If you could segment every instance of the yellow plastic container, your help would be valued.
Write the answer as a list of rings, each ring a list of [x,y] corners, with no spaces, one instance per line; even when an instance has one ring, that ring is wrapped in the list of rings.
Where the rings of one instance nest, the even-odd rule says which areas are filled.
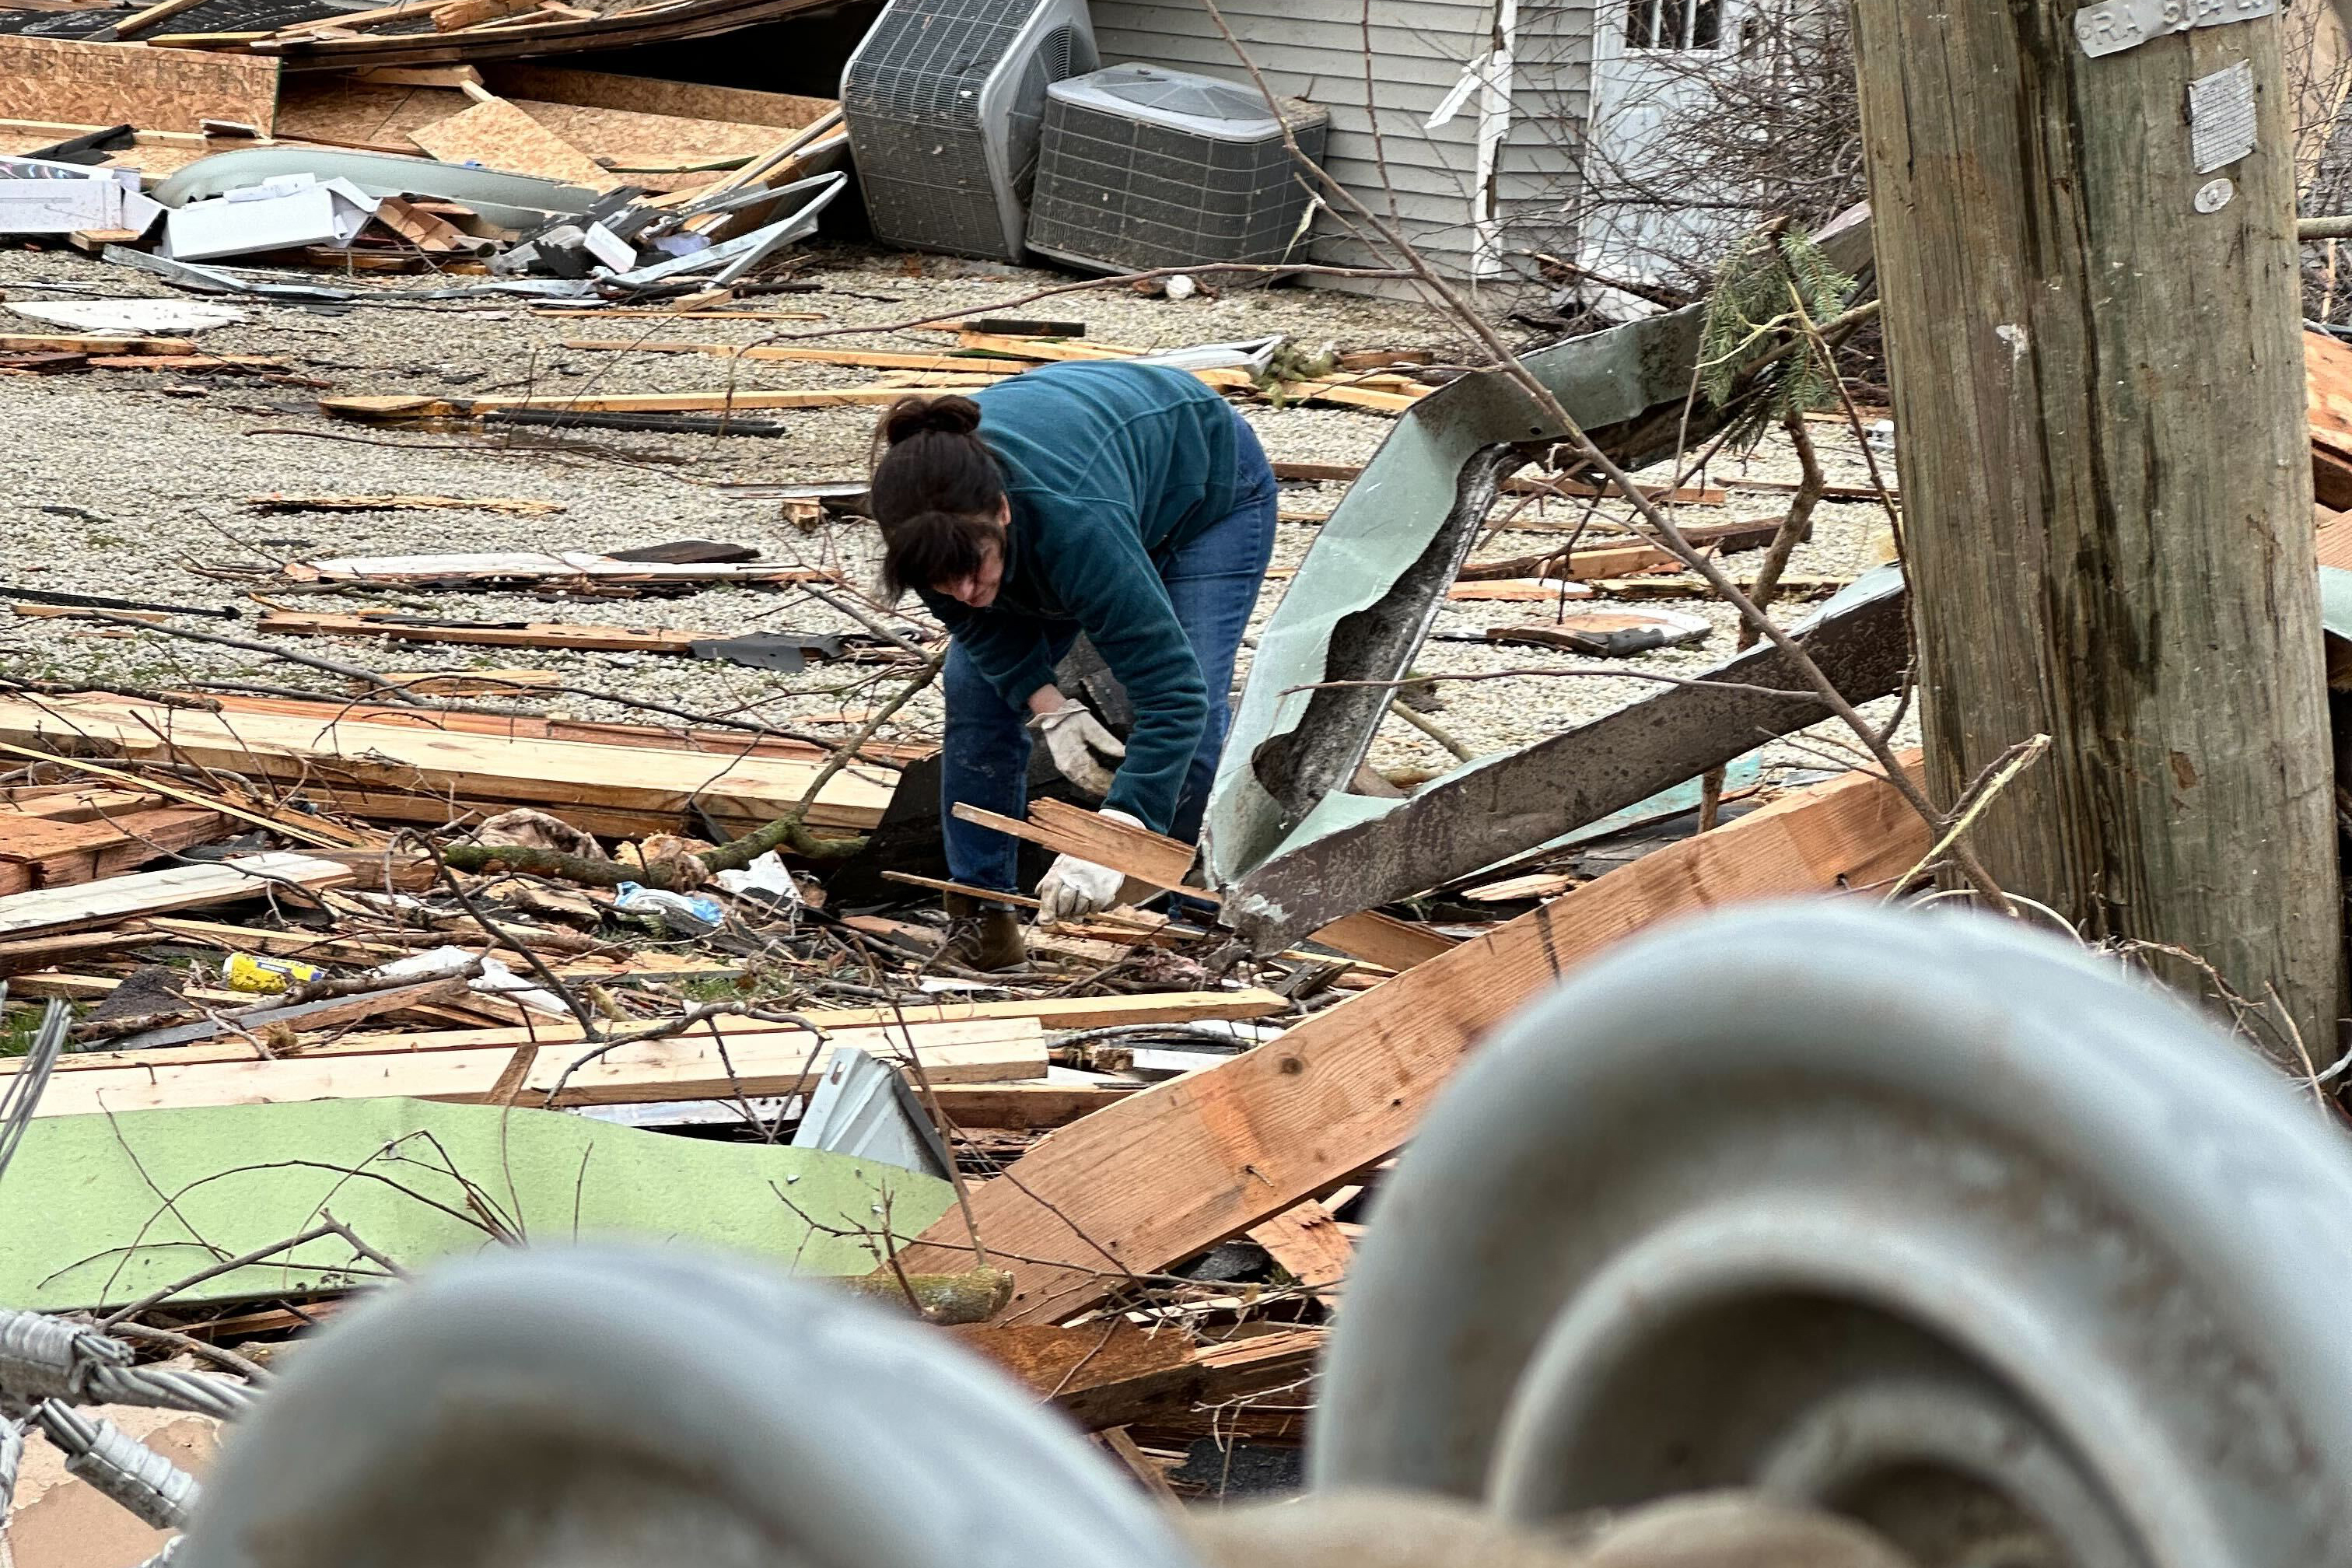
[[[276,994],[317,979],[321,973],[319,967],[288,959],[238,952],[232,954],[224,966],[224,982],[228,989],[255,994]]]

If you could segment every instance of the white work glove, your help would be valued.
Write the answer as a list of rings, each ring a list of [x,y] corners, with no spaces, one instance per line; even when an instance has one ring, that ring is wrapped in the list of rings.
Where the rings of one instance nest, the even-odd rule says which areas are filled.
[[[1049,928],[1064,921],[1079,920],[1114,906],[1126,879],[1123,872],[1066,853],[1058,856],[1036,889],[1041,906],[1040,923]],[[1125,813],[1107,807],[1097,815],[1138,827],[1145,826],[1139,820]]]
[[[1071,783],[1098,797],[1107,794],[1112,785],[1112,773],[1095,755],[1097,752],[1115,760],[1125,756],[1125,744],[1100,724],[1083,704],[1066,702],[1063,707],[1037,716],[1034,721],[1045,740],[1056,770]]]

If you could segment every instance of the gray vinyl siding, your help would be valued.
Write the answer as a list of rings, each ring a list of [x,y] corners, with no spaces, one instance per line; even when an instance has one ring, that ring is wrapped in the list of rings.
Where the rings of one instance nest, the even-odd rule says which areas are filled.
[[[1363,38],[1365,0],[1220,0],[1229,23],[1276,91],[1322,104],[1332,115],[1325,166],[1337,181],[1385,219],[1392,189],[1400,226],[1432,261],[1451,271],[1465,268],[1470,249],[1477,114],[1475,100],[1436,132],[1422,124],[1454,85],[1465,61],[1489,48],[1495,10],[1486,0],[1371,0],[1371,92],[1382,143],[1376,152],[1368,104]],[[1198,0],[1093,0],[1091,10],[1100,54],[1106,63],[1140,61],[1245,81],[1248,74]],[[1328,266],[1364,266],[1370,258],[1335,216],[1320,219],[1310,244],[1310,259]],[[1523,8],[1549,9],[1549,0],[1522,0]]]
[[[1498,205],[1503,222],[1503,246],[1516,270],[1525,270],[1524,252],[1537,250],[1574,259],[1578,240],[1574,213],[1580,201],[1583,153],[1591,126],[1592,44],[1596,21],[1594,0],[1521,0],[1512,128],[1498,158]],[[1599,0],[1601,5],[1622,5],[1624,0]]]

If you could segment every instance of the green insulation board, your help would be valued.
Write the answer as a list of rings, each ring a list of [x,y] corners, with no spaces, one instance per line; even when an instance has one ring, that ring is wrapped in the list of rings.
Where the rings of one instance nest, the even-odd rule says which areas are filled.
[[[944,1181],[862,1158],[761,1143],[716,1142],[626,1128],[556,1111],[382,1099],[166,1110],[35,1120],[0,1182],[0,1306],[55,1310],[128,1302],[206,1267],[305,1232],[329,1215],[404,1269],[505,1244],[559,1245],[587,1238],[685,1243],[762,1256],[803,1275],[866,1274],[885,1223],[899,1237],[919,1233],[950,1207],[952,1191]],[[184,1304],[304,1294],[381,1279],[347,1242],[331,1235],[272,1261],[222,1275],[173,1298]]]

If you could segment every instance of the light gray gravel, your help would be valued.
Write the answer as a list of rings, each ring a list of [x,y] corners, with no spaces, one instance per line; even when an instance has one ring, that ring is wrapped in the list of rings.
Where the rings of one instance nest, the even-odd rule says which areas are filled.
[[[196,567],[258,567],[309,555],[561,548],[611,549],[691,536],[744,542],[775,560],[840,568],[863,583],[875,562],[869,528],[845,522],[803,531],[783,521],[776,503],[730,499],[716,485],[860,478],[875,413],[865,407],[781,413],[790,435],[773,439],[575,432],[571,451],[529,437],[363,426],[328,419],[314,406],[320,389],[168,371],[0,376],[0,410],[12,434],[0,465],[7,584],[179,603],[246,605],[267,587],[205,575]],[[1014,302],[1070,280],[1059,275],[853,249],[819,251],[805,274],[823,292],[762,298],[763,308],[823,311],[825,321],[749,323],[549,318],[518,303],[368,306],[336,313],[248,303],[249,321],[204,334],[207,351],[280,356],[337,394],[635,391],[863,385],[876,372],[819,365],[564,348],[578,340],[740,342],[890,323],[979,305],[1010,315],[1085,320],[1093,340],[1153,349],[1285,331],[1310,344],[1433,349],[1442,362],[1468,357],[1457,333],[1431,310],[1290,288],[1179,302],[1101,289]],[[559,670],[567,681],[706,711],[744,711],[785,723],[868,708],[896,678],[856,664],[819,667],[791,678],[686,659],[290,638],[286,646],[384,671],[523,667]],[[246,679],[342,695],[338,678],[253,655],[59,620],[0,622],[0,670],[47,679],[164,684],[194,679]],[[855,624],[800,593],[715,591],[676,599],[552,599],[520,595],[402,595],[402,608],[430,615],[685,626],[727,635],[766,627],[854,631]],[[1445,683],[1433,719],[1475,752],[1517,747],[1655,690],[1655,684],[1615,673]],[[1360,464],[1392,426],[1388,417],[1349,410],[1255,407],[1246,413],[1276,458]],[[0,293],[27,299],[168,295],[156,279],[62,252],[0,251]],[[538,518],[457,510],[259,515],[243,500],[271,491],[517,497],[561,503],[562,513]],[[1874,505],[1824,505],[1793,573],[1849,575],[1866,565],[1883,519]],[[1592,668],[1591,662],[1530,648],[1432,642],[1417,667],[1429,674]],[[1647,655],[1626,668],[1676,675],[1704,667],[1731,648],[1736,619],[1727,607],[1686,599],[1670,606],[1706,615],[1717,630],[1704,645]],[[1444,768],[1452,760],[1435,742],[1393,718],[1382,729],[1373,759],[1381,767]],[[1545,619],[1541,605],[1454,604],[1440,612],[1439,631]],[[1833,484],[1867,482],[1853,437],[1827,424],[1815,432]],[[1769,443],[1747,464],[1717,464],[1711,480],[1794,478],[1786,448]],[[1777,516],[1785,495],[1735,492],[1729,508],[1689,509],[1688,521]],[[941,335],[899,331],[811,340],[856,347],[938,348]],[[914,739],[937,730],[938,700],[929,693],[903,710],[895,734]],[[373,596],[283,598],[283,607],[334,613],[393,602]],[[552,698],[542,710],[585,717],[643,717],[589,699]],[[1276,564],[1295,565],[1316,536],[1313,525],[1284,525]],[[1328,511],[1338,487],[1286,488],[1286,510]],[[1554,537],[1504,530],[1484,552],[1522,555]],[[1773,747],[1770,762],[1818,766],[1826,753],[1816,742]],[[1279,577],[1260,598],[1259,624],[1279,598]],[[44,330],[10,317],[5,331]]]

